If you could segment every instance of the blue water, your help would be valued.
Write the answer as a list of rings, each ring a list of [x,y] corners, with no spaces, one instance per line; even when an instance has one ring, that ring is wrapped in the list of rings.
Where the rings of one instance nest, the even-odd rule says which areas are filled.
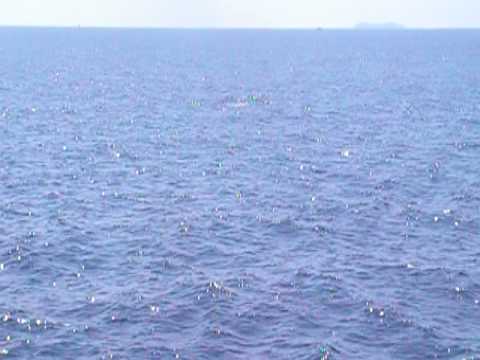
[[[480,31],[234,31],[46,29],[1,29],[0,37],[0,358],[15,359],[458,359],[480,359]]]

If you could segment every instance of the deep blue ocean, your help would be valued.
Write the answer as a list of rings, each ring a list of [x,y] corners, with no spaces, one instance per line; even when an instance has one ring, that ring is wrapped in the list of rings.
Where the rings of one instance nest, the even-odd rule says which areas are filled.
[[[1,28],[0,33],[0,358],[22,359],[480,359],[480,31],[342,31],[39,29]]]

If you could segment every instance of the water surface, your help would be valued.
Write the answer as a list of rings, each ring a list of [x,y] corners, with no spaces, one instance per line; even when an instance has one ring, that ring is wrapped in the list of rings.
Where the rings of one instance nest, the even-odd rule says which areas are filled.
[[[186,31],[173,30],[21,29],[0,28],[0,355],[8,359],[111,359],[459,359],[480,357],[480,271],[479,263],[480,203],[480,32],[476,31]]]

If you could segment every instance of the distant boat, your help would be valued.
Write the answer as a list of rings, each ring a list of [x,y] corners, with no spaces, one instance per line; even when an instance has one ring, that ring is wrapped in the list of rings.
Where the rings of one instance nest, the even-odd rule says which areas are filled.
[[[325,30],[321,27],[317,27],[316,30],[318,31],[322,31]]]

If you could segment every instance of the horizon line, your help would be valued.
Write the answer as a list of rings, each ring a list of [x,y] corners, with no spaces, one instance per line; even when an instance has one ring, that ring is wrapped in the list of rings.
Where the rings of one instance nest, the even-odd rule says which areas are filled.
[[[129,26],[113,25],[58,25],[36,24],[29,25],[23,24],[0,24],[0,28],[17,28],[46,29],[50,28],[59,29],[102,29],[125,30],[314,30],[318,31],[341,30],[349,30],[363,32],[373,31],[371,32],[386,31],[398,32],[404,31],[419,30],[423,31],[448,30],[480,30],[480,27],[472,27],[468,26],[462,27],[413,27],[405,26],[397,28],[360,28],[356,27],[358,24],[348,27],[299,26],[271,27],[230,26],[160,26],[138,25]]]

